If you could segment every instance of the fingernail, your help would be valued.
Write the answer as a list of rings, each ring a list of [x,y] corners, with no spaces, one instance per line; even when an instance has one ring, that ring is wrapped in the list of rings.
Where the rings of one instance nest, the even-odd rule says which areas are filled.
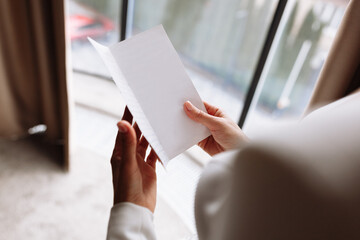
[[[127,131],[127,128],[126,127],[123,123],[120,122],[117,124],[119,132],[124,133],[128,132]]]
[[[191,102],[190,101],[186,101],[185,106],[188,111],[192,111],[193,110],[193,106]]]

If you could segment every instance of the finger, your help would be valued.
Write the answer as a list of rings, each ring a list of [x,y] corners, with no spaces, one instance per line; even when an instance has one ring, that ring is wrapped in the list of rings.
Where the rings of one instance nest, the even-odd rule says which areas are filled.
[[[212,105],[211,105],[208,103],[204,101],[203,102],[208,114],[218,117],[224,117],[225,114],[221,111],[222,110],[217,107]]]
[[[207,141],[208,143],[209,137],[206,138],[197,143],[198,146],[204,149],[204,146],[205,148]]]
[[[116,148],[116,144],[111,158],[110,164],[111,162],[112,176],[114,190],[117,189],[118,185],[117,182],[118,184],[119,173],[118,175],[120,168],[120,162],[121,158],[118,157],[115,150]],[[118,137],[117,138],[118,140]]]
[[[122,148],[122,135],[120,131],[119,132],[119,128],[117,134],[113,151],[111,159],[112,163],[114,161],[121,161],[121,152],[123,151]]]
[[[137,151],[138,156],[143,160],[144,160],[146,153],[146,152],[148,145],[149,145],[147,140],[146,140],[144,136],[143,136],[140,140],[138,144]]]
[[[197,108],[192,104],[188,101],[184,103],[184,109],[188,117],[193,120],[197,122],[202,124],[211,130],[218,126],[219,122],[219,119],[209,114],[204,112]]]
[[[117,124],[119,131],[119,144],[121,151],[122,152],[118,153],[120,156],[121,166],[123,166],[128,170],[134,170],[137,168],[136,155],[136,151],[137,143],[136,134],[134,129],[130,124],[129,122],[125,121],[121,121]]]
[[[156,162],[158,158],[158,157],[154,150],[152,149],[148,157],[147,158],[146,163],[150,165],[155,171],[156,168]]]
[[[136,137],[138,141],[139,140],[141,136],[142,133],[139,128],[137,123],[135,121],[134,128],[136,133]]]
[[[123,120],[128,121],[126,122],[132,123],[133,117],[127,106],[126,105],[122,119]]]
[[[123,152],[122,145],[122,136],[120,132],[118,130],[117,134],[113,151],[110,161],[112,170],[112,174],[113,184],[114,189],[117,189],[118,184],[119,174],[121,163],[122,157],[121,159],[122,150]]]
[[[122,137],[120,132],[118,130],[117,134],[113,151],[111,158],[111,162],[112,166],[119,165],[121,161],[122,143],[121,145],[122,139]],[[114,173],[113,171],[113,175],[114,177]]]

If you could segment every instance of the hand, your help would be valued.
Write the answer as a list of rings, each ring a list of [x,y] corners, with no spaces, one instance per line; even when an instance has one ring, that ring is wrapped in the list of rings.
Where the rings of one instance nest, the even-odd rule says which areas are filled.
[[[119,130],[116,139],[115,145],[111,159],[114,193],[114,204],[122,202],[130,202],[147,208],[154,213],[156,202],[156,172],[155,170],[156,162],[158,158],[155,152],[152,149],[145,162],[144,161],[147,149],[149,145],[147,141],[142,134],[136,123],[132,127],[132,115],[126,106],[126,108],[122,120],[117,125]]]
[[[184,109],[188,117],[197,122],[203,125],[209,129],[212,135],[208,137],[197,144],[202,148],[202,149],[212,156],[216,154],[224,151],[238,148],[249,142],[248,138],[243,132],[238,125],[223,113],[220,109],[205,102],[204,103],[207,113],[200,110],[188,101],[184,105]]]

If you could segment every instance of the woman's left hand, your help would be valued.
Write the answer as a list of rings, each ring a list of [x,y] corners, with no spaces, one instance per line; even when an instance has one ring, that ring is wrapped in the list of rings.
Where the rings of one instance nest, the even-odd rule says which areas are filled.
[[[149,145],[147,141],[143,136],[136,123],[132,127],[132,115],[126,106],[126,108],[122,120],[117,125],[119,130],[116,139],[115,145],[111,159],[114,193],[114,204],[122,202],[130,202],[147,208],[154,213],[156,202],[156,173],[155,169],[157,158],[156,154],[152,149],[145,161],[146,151]]]

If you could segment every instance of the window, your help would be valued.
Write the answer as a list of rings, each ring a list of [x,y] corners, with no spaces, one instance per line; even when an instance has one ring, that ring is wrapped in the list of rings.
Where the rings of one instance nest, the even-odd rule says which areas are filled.
[[[293,0],[162,0],[108,0],[104,1],[88,0],[68,0],[70,9],[68,19],[69,34],[72,42],[72,64],[75,72],[93,77],[81,85],[88,90],[94,82],[94,76],[100,79],[110,79],[109,73],[85,37],[89,36],[106,45],[112,44],[162,23],[181,58],[188,73],[199,93],[204,100],[221,108],[235,121],[241,124],[245,122],[244,129],[248,135],[253,136],[259,133],[264,126],[272,124],[276,121],[299,117],[307,104],[315,83],[333,40],[348,1],[312,0],[307,1]],[[175,238],[174,231],[184,238],[195,234],[193,207],[195,188],[204,163],[210,157],[194,147],[170,162],[166,171],[162,167],[158,167],[158,192],[160,197],[155,221],[159,221],[157,232],[159,239]],[[112,112],[109,107],[104,112],[113,116],[121,114]],[[111,136],[113,129],[107,127],[106,137]],[[177,217],[171,217],[168,209],[172,209]],[[108,90],[102,96],[108,95]],[[112,150],[107,148],[107,154]]]

